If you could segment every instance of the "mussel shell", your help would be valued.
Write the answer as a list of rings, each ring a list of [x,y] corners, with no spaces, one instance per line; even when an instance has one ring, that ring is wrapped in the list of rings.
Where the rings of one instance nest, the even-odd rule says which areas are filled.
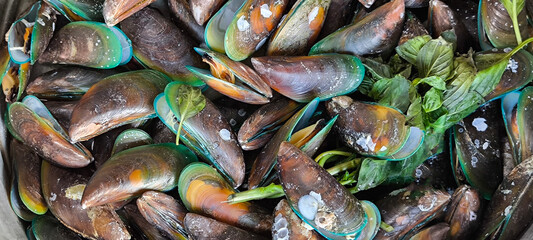
[[[17,140],[12,140],[10,146],[10,151],[15,169],[16,171],[15,176],[17,180],[18,193],[21,200],[24,204],[26,208],[36,214],[41,215],[47,212],[48,208],[41,192],[41,185],[40,172],[41,160],[35,152]]]
[[[156,228],[156,226],[150,223],[143,217],[135,203],[131,203],[124,206],[122,212],[120,211],[118,212],[122,218],[127,222],[128,226],[128,230],[131,234],[133,239],[140,239],[161,240],[169,240],[166,236]],[[142,236],[136,236],[140,234]]]
[[[282,142],[279,148],[278,157],[278,169],[280,181],[289,202],[291,206],[303,221],[309,224],[325,237],[334,238],[342,237],[359,233],[367,223],[366,215],[357,199],[332,176],[304,153],[293,145],[287,142]],[[303,199],[309,200],[311,197],[318,206],[307,206],[312,202],[307,202]]]
[[[117,28],[108,28],[105,24],[96,22],[72,22],[63,27],[55,34],[46,50],[38,60],[42,63],[65,64],[81,65],[94,68],[107,69],[113,68],[124,62],[129,61],[128,56],[131,48],[123,49],[121,38],[121,31]]]
[[[251,68],[240,62],[233,61],[224,55],[214,51],[198,48],[194,49],[201,55],[203,59],[211,65],[212,64],[211,68],[222,68],[230,74],[234,75],[236,81],[242,82],[240,84],[228,82],[224,79],[220,79],[212,75],[211,71],[188,66],[187,68],[198,77],[204,81],[211,88],[227,96],[236,100],[251,104],[264,104],[269,102],[269,100],[272,96],[272,92],[270,88],[258,74]]]
[[[288,0],[247,0],[241,7],[234,17],[227,29],[224,39],[224,46],[227,56],[233,60],[240,61],[245,59],[262,46],[271,32],[275,30],[283,14],[285,8],[288,4]]]
[[[354,101],[350,98],[346,96],[343,96],[334,98],[326,104],[328,112],[331,116],[338,115],[338,121],[336,127],[344,143],[361,154],[391,160],[404,159],[415,153],[422,144],[423,140],[423,133],[419,128],[406,126],[406,118],[402,113],[395,109],[377,104]]]
[[[32,221],[37,215],[28,209],[25,205],[20,198],[20,195],[18,191],[18,185],[17,178],[13,175],[11,182],[10,190],[9,195],[9,202],[11,206],[11,208],[17,217],[25,221]]]
[[[315,42],[319,34],[326,17],[331,1],[332,0],[298,0],[293,6],[286,16],[280,23],[280,25],[273,34],[269,41],[267,51],[267,55],[274,55],[297,56],[304,55],[308,52],[310,48]]]
[[[75,239],[81,240],[81,238],[74,232],[65,227],[62,223],[52,216],[45,215],[43,216],[39,216],[33,219],[31,226],[31,233],[29,233],[34,235],[35,239],[44,239],[42,240],[48,239],[52,240],[53,239],[66,239],[77,240]]]
[[[446,223],[439,223],[434,225],[421,230],[421,231],[417,233],[417,234],[410,238],[410,240],[443,240],[448,239],[448,231],[450,230],[450,226]]]
[[[300,108],[300,105],[294,101],[286,98],[281,98],[271,103],[264,105],[253,113],[241,126],[238,133],[238,140],[240,145],[243,150],[254,150],[263,147],[272,137],[282,124]]]
[[[471,235],[476,231],[481,219],[482,208],[481,205],[481,199],[477,191],[471,188],[467,185],[463,185],[456,189],[453,195],[448,209],[447,210],[445,220],[449,225],[450,229],[449,236],[452,239],[470,239]]]
[[[342,28],[331,34],[314,45],[310,50],[310,54],[327,53],[333,52],[350,54],[354,55],[377,54],[390,49],[396,45],[402,31],[405,12],[404,0],[394,0],[381,6],[370,13],[364,18],[358,22]]]
[[[420,8],[425,7],[429,5],[430,0],[405,0],[405,7],[408,8]]]
[[[174,21],[179,28],[184,30],[189,33],[192,38],[198,42],[204,42],[204,34],[205,30],[204,26],[198,24],[195,20],[192,14],[190,5],[188,0],[168,0],[168,4],[171,12],[172,12]]]
[[[99,206],[105,204],[125,200],[138,195],[147,190],[156,190],[167,191],[177,186],[180,172],[186,165],[197,160],[196,156],[188,149],[182,145],[177,145],[170,143],[146,145],[122,151],[114,155],[101,166],[93,175],[87,185],[83,193],[82,204],[85,207]]]
[[[56,14],[57,12],[50,5],[45,2],[41,2],[41,6],[37,15],[33,29],[32,34],[31,41],[30,60],[31,64],[34,64],[44,52],[48,46],[53,36],[56,24],[57,17]]]
[[[67,227],[86,238],[95,239],[130,239],[130,235],[127,231],[123,223],[113,209],[107,205],[87,208],[83,208],[81,203],[82,193],[90,176],[92,175],[92,170],[87,168],[77,169],[67,169],[54,166],[44,160],[41,169],[42,191],[51,212]]]
[[[141,197],[136,200],[137,206],[140,212],[147,221],[155,226],[167,235],[170,239],[187,239],[188,234],[184,227],[184,221],[187,211],[177,200],[170,196],[160,192],[152,191],[144,192]]]
[[[228,2],[210,19],[205,28],[204,40],[209,49],[222,53],[225,53],[224,38],[226,31],[228,27],[232,21],[233,17],[243,4],[244,4],[245,0],[228,0]]]
[[[392,226],[394,230],[390,232],[380,231],[377,236],[378,239],[405,239],[430,222],[444,213],[443,210],[448,204],[451,198],[450,194],[444,191],[438,190],[425,186],[418,186],[412,184],[408,187],[394,191],[383,199],[376,203],[381,212],[382,221]]]
[[[113,155],[124,150],[144,145],[149,145],[154,143],[150,135],[144,131],[139,129],[128,129],[119,134],[115,140],[112,151],[111,150],[111,155]]]
[[[206,99],[206,104],[203,110],[186,121],[183,125],[183,133],[179,138],[185,141],[183,142],[204,159],[214,165],[235,188],[241,185],[244,180],[245,169],[243,154],[235,135],[231,130],[231,126],[217,108],[212,102]],[[171,83],[165,89],[165,93],[164,100],[172,112],[173,116],[179,116],[179,109],[176,102],[177,97],[177,93],[176,89],[180,83]],[[169,116],[160,116],[167,113],[158,112],[158,114],[163,120]],[[169,128],[176,130],[177,128],[175,124],[170,124]],[[158,105],[157,100],[154,104]],[[176,123],[176,120],[171,120]]]
[[[146,119],[155,117],[155,111],[153,106],[153,102],[156,96],[163,91],[166,85],[169,81],[166,76],[156,71],[150,70],[141,70],[113,75],[102,80],[92,86],[83,96],[78,104],[74,109],[72,113],[69,135],[72,141],[84,141],[101,134],[113,128],[142,119]]]
[[[533,87],[527,87],[522,90],[519,98],[517,108],[517,120],[518,130],[520,134],[520,148],[521,152],[520,155],[521,159],[526,159],[533,155],[533,139],[532,139],[533,130],[529,125],[532,118],[533,112],[533,107],[531,106],[533,99]]]
[[[102,10],[103,6],[105,0],[57,0],[62,3],[66,10],[72,12],[78,16],[86,20],[95,21],[99,21],[103,20]]]
[[[347,94],[353,92],[360,84],[364,76],[364,67],[361,62],[357,57],[348,55],[324,54],[322,55],[295,57],[272,56],[264,57],[252,58],[252,63],[254,67],[271,88],[285,96],[299,102],[308,102],[317,97],[321,100],[326,100],[336,96]]]
[[[67,67],[49,71],[38,76],[33,81],[29,83],[26,89],[27,94],[36,96],[40,98],[53,99],[64,99],[79,98],[93,85],[104,78],[116,73],[115,71],[106,71],[74,67]]]
[[[248,202],[232,204],[226,202],[229,196],[235,192],[231,185],[227,182],[222,177],[215,169],[204,163],[193,163],[184,168],[179,178],[178,189],[180,197],[186,208],[193,213],[200,213],[212,217],[217,220],[246,229],[256,232],[270,232],[272,224],[272,219],[264,210],[253,204]]]
[[[144,8],[121,22],[120,26],[123,31],[132,41],[134,56],[143,64],[152,69],[160,71],[164,73],[173,79],[196,85],[202,85],[202,82],[185,68],[186,65],[195,66],[203,66],[201,59],[193,50],[193,41],[184,33],[173,24],[170,20],[166,18],[155,9],[148,8]]]
[[[359,6],[357,2],[352,0],[331,0],[330,6],[326,15],[326,19],[323,25],[319,35],[318,39],[322,39],[327,36],[336,31],[345,25],[350,24],[356,10],[357,6]]]
[[[273,239],[277,240],[286,239],[302,239],[316,240],[323,239],[323,237],[315,231],[310,229],[306,228],[305,224],[293,211],[286,199],[282,199],[275,208],[274,213],[274,221],[272,229],[272,235]]]
[[[411,39],[416,37],[418,36],[429,35],[428,31],[426,30],[424,26],[416,16],[412,13],[408,11],[407,14],[407,18],[404,25],[404,28],[401,35],[398,45],[399,46]]]
[[[108,26],[113,26],[117,24],[128,17],[155,1],[156,0],[105,0],[103,4],[103,16],[105,21]]]
[[[487,212],[484,216],[481,228],[478,232],[478,238],[504,239],[517,239],[527,228],[533,218],[533,206],[530,204],[533,198],[532,184],[533,180],[533,158],[530,157],[519,164],[506,176],[492,197],[488,207]]]
[[[360,3],[366,8],[370,8],[373,4],[376,1],[374,0],[359,0]]]
[[[500,97],[512,91],[522,88],[533,80],[533,68],[532,70],[533,62],[533,56],[531,53],[524,50],[520,50],[510,58],[509,63],[509,67],[507,67],[501,79],[498,84],[493,91],[483,98],[487,101],[495,99]],[[490,58],[490,55],[497,56],[504,53],[503,52],[499,54],[492,51],[488,51],[486,52],[482,52],[475,55],[475,59],[486,57]]]
[[[453,131],[455,149],[451,149],[452,159],[452,168],[457,175],[457,169],[461,167],[461,171],[469,184],[478,190],[485,199],[489,199],[503,178],[503,166],[501,158],[500,131],[504,126],[499,111],[500,103],[495,101],[484,105],[454,126]],[[456,181],[460,184],[461,181]]]
[[[457,38],[457,51],[463,53],[467,51],[469,47],[467,43],[473,42],[461,19],[458,18],[456,12],[446,4],[439,0],[431,0],[430,8],[429,13],[429,17],[431,24],[431,31],[434,38],[437,38],[443,34],[443,32],[450,30],[454,31]]]
[[[28,82],[29,77],[31,68],[31,66],[29,62],[20,65],[10,62],[7,67],[1,80],[3,93],[4,93],[6,102],[13,103],[20,100],[23,94],[25,89]]]
[[[45,159],[53,162],[62,166],[71,167],[83,167],[88,165],[93,159],[89,151],[83,146],[73,144],[61,133],[56,130],[52,125],[23,103],[18,102],[13,104],[9,107],[9,117],[11,125],[27,146],[28,146]]]
[[[478,27],[480,42],[486,42],[485,40],[486,36],[490,42],[494,47],[498,48],[513,47],[517,45],[517,41],[513,27],[512,21],[506,9],[501,1],[481,0],[479,10]],[[518,23],[520,30],[521,36],[528,36],[527,29],[527,10],[524,8],[518,15]],[[489,50],[488,48],[483,50]]]
[[[266,237],[252,233],[246,231],[228,224],[200,215],[192,213],[187,213],[185,220],[185,225],[192,238],[200,240],[207,239],[255,239],[260,240],[267,239]]]
[[[222,5],[226,1],[222,0],[210,0],[206,1],[202,0],[192,0],[190,1],[189,2],[191,11],[194,18],[199,25],[203,25],[210,19],[211,15],[215,13]]]

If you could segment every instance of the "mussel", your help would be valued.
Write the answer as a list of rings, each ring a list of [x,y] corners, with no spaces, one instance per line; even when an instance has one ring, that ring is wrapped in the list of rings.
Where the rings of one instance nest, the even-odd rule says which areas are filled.
[[[468,239],[477,229],[481,220],[482,206],[481,199],[478,192],[467,185],[463,185],[458,187],[452,196],[451,202],[446,214],[445,220],[449,225],[449,237],[452,239]]]
[[[65,227],[62,223],[55,218],[47,215],[34,218],[31,224],[31,231],[29,235],[34,237],[34,239],[64,239],[81,240],[81,238],[74,232]]]
[[[224,38],[226,31],[232,20],[236,12],[238,11],[245,1],[246,0],[230,0],[210,19],[205,28],[205,34],[204,40],[209,49],[222,53],[225,53],[225,47]]]
[[[493,46],[497,48],[513,47],[517,45],[517,39],[516,32],[520,35],[518,38],[528,36],[527,31],[527,15],[525,7],[515,9],[517,10],[514,11],[521,10],[517,15],[517,22],[518,26],[515,26],[505,6],[501,1],[481,0],[480,3],[478,17],[478,28],[481,47],[485,50],[489,50]],[[515,27],[519,27],[519,31],[515,31]]]
[[[186,165],[197,160],[196,156],[188,149],[182,145],[177,145],[170,143],[162,144],[146,145],[137,147],[122,151],[114,155],[101,166],[93,175],[87,184],[83,192],[82,203],[84,208],[103,205],[104,204],[125,200],[131,197],[136,196],[147,190],[154,190],[167,191],[177,186],[179,174]]]
[[[155,191],[148,191],[143,193],[141,197],[137,199],[136,203],[140,212],[148,222],[154,225],[172,239],[187,239],[188,234],[185,228],[184,220],[187,213],[186,209],[175,199],[172,197],[163,193]]]
[[[113,26],[117,24],[128,17],[155,1],[156,0],[121,0],[123,1],[115,0],[104,0],[102,12],[105,21],[108,26]]]
[[[189,211],[206,215],[212,217],[217,220],[256,232],[263,233],[271,232],[272,220],[268,213],[263,209],[256,205],[251,203],[244,203],[230,204],[226,202],[228,196],[236,192],[228,182],[227,183],[215,169],[204,163],[193,163],[184,168],[179,178],[178,189],[180,197],[185,206]]]
[[[399,160],[407,158],[415,153],[422,144],[424,137],[424,131],[416,127],[411,127],[406,124],[406,117],[398,110],[388,107],[372,103],[358,102],[346,96],[334,97],[326,106],[329,114],[332,116],[338,115],[338,121],[336,128],[339,132],[344,143],[361,154],[377,157],[382,159]]]
[[[528,124],[530,117],[530,115],[533,109],[529,107],[532,101],[533,93],[533,87],[526,87],[520,92],[515,92],[507,94],[502,101],[502,111],[505,124],[511,147],[513,151],[513,156],[515,160],[515,165],[530,157],[533,153],[533,147],[531,146],[530,135],[531,130]]]
[[[318,240],[322,238],[317,232],[307,228],[305,224],[293,211],[291,207],[286,199],[282,199],[275,208],[274,213],[274,221],[272,229],[272,235],[273,239],[277,240],[286,239],[301,239]]]
[[[263,236],[255,234],[222,222],[200,215],[192,213],[188,213],[185,217],[185,225],[188,231],[193,239],[249,239],[266,240],[267,238]]]

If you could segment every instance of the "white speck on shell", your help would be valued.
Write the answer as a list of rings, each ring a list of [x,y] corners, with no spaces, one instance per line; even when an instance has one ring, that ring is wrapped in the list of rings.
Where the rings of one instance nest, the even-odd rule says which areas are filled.
[[[472,121],[472,125],[476,128],[477,131],[481,131],[481,132],[485,131],[488,127],[488,125],[486,123],[486,119],[482,118],[476,118]]]
[[[219,132],[219,136],[225,141],[227,141],[231,140],[231,132],[230,134],[229,130],[225,129],[221,129]]]
[[[237,29],[238,27],[239,31],[243,31],[247,30],[250,26],[250,24],[246,20],[244,16],[241,16],[237,21]]]

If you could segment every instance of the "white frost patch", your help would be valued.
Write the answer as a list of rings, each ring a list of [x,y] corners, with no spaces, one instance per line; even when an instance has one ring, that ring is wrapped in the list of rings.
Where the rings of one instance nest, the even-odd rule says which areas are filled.
[[[469,219],[471,221],[473,221],[477,219],[477,216],[475,212],[471,211],[470,210]]]
[[[484,144],[482,146],[483,150],[486,150],[489,146],[490,142],[489,144],[489,141],[488,141],[484,142]]]
[[[231,134],[228,129],[223,129],[219,131],[219,135],[224,141],[228,141],[231,140]]]
[[[505,190],[501,190],[501,193],[505,195],[507,195],[513,192],[512,191],[512,190],[507,189]]]
[[[509,215],[512,208],[512,206],[510,205],[506,207],[504,211],[504,216],[505,216]]]
[[[319,12],[319,7],[315,6],[312,10],[308,15],[308,24],[310,25],[313,20],[314,22],[314,20],[318,14]]]
[[[506,66],[506,70],[511,70],[512,73],[517,73],[518,66],[518,62],[511,58],[508,63],[507,68]]]
[[[386,146],[382,146],[379,151],[386,151],[387,149],[387,147]]]
[[[486,119],[482,118],[476,118],[472,121],[472,125],[476,128],[477,131],[481,131],[481,132],[485,131],[488,127],[488,125],[486,123]]]
[[[51,197],[49,199],[51,202],[56,200],[57,196],[55,193],[51,193]]]
[[[376,145],[377,144],[373,142],[370,135],[367,135],[365,139],[365,137],[361,137],[357,139],[356,144],[357,144],[362,147],[364,151],[374,151]]]
[[[238,19],[237,24],[237,29],[238,27],[239,31],[243,31],[247,30],[250,26],[250,24],[246,20],[244,16],[242,16]]]
[[[262,6],[261,4],[260,11],[261,15],[265,18],[268,18],[272,16],[272,12],[270,10],[268,5],[267,4],[263,4]]]

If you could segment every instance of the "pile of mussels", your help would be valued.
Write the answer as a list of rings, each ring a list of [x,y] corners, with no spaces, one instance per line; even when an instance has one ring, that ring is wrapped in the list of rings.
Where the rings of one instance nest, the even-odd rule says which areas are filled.
[[[533,46],[533,0],[230,0],[38,0],[12,24],[0,49],[0,71],[7,108],[3,118],[10,134],[8,167],[12,181],[10,199],[13,211],[28,224],[28,239],[475,239],[528,239],[533,217],[533,129],[526,126],[533,113],[533,54]]]

